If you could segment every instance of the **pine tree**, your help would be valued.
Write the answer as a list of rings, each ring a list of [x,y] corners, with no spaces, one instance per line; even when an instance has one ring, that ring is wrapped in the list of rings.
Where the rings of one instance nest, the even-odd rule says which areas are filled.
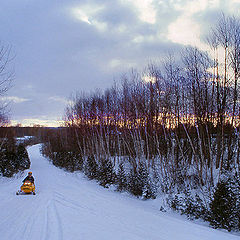
[[[100,181],[100,185],[106,187],[110,184],[113,184],[115,180],[116,177],[115,176],[114,168],[111,160],[109,159],[101,159],[98,174],[98,178]]]
[[[122,161],[119,165],[119,166],[116,179],[117,187],[117,191],[121,191],[120,192],[124,190],[127,190],[128,182],[127,184],[127,179],[123,163]]]
[[[217,184],[217,186],[213,196],[213,199],[210,204],[211,215],[210,224],[215,228],[221,228],[226,229],[230,231],[234,228],[235,222],[235,218],[234,214],[236,203],[236,198],[233,193],[231,189],[229,187],[227,182],[223,181],[222,181]]]
[[[79,153],[75,153],[74,156],[76,167],[76,169],[82,171],[83,169],[83,158],[81,154]]]
[[[231,189],[232,194],[235,200],[235,204],[233,210],[233,217],[234,229],[236,230],[240,230],[240,181],[239,174],[236,174],[228,180],[228,184],[230,189]]]
[[[148,174],[146,166],[146,164],[144,164],[141,162],[140,161],[138,168],[139,169],[133,168],[131,169],[129,177],[129,190],[133,195],[138,196],[142,196],[144,191],[144,189],[147,184],[148,178]]]
[[[85,173],[89,179],[96,179],[98,176],[97,172],[98,166],[94,156],[92,154],[90,157],[89,155],[86,161],[85,169]]]
[[[18,144],[17,151],[17,160],[19,167],[20,170],[22,170],[30,168],[30,161],[27,151],[24,146],[20,144],[19,146]]]
[[[189,188],[188,187],[185,191],[184,202],[185,207],[182,213],[183,214],[185,214],[189,217],[187,218],[193,219],[195,215],[196,209],[196,208],[193,197],[192,198],[191,192]]]
[[[183,213],[182,212],[184,211],[183,200],[183,199],[176,194],[173,196],[174,195],[169,195],[167,199],[168,203],[168,204],[171,208],[172,209],[175,211]]]
[[[13,151],[4,151],[4,154],[1,156],[3,157],[1,166],[2,170],[2,175],[6,177],[10,177],[14,175],[13,174],[17,172],[18,170],[16,167],[16,161],[17,157],[15,152]]]
[[[150,178],[149,177],[144,188],[143,193],[144,194],[142,194],[145,199],[155,199],[157,194],[157,190],[156,185],[155,187],[153,180],[152,182]]]
[[[209,216],[209,212],[206,206],[205,206],[203,201],[197,193],[195,196],[195,210],[194,215],[196,219],[201,218],[206,221],[207,219],[208,221]]]

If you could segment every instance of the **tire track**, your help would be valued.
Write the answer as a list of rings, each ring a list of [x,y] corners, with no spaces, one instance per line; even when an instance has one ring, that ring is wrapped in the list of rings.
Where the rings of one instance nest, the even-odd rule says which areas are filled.
[[[12,231],[8,231],[11,237],[10,239],[16,239],[16,240],[20,239],[29,240],[27,239],[32,239],[32,229],[35,222],[36,217],[41,211],[41,206],[35,201],[30,204],[31,205],[25,204],[26,205],[19,204],[15,207],[15,211],[12,212],[15,213],[11,215],[6,219],[5,224],[5,225],[9,225],[9,227],[15,226],[15,228],[9,228],[9,230],[12,229]]]
[[[47,240],[54,239],[62,240],[63,238],[63,231],[61,219],[54,199],[53,198],[50,202],[47,207],[45,223],[45,235],[43,239]]]
[[[45,206],[44,201],[41,205],[37,200],[28,211],[26,220],[27,222],[25,226],[24,230],[22,233],[21,239],[28,240],[37,239],[34,237],[34,233],[36,236],[36,229],[38,230],[41,225],[41,223],[39,226],[39,222],[43,221],[42,220],[42,214],[44,211]],[[40,221],[39,220],[40,218]]]
[[[91,212],[91,214],[96,216],[97,214],[96,215],[96,210],[92,209],[94,208],[86,207],[81,205],[75,201],[70,199],[63,195],[59,193],[56,193],[56,199],[55,201],[59,204],[63,206],[71,209],[75,209],[79,212],[80,211],[84,211],[82,210],[86,211],[87,209],[90,214]]]

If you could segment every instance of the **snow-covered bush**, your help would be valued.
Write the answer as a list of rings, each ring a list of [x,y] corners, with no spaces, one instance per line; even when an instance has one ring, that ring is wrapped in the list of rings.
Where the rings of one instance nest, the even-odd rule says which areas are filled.
[[[202,218],[200,219],[207,220],[208,218],[208,209],[201,198],[200,198],[198,194],[194,195],[196,196],[191,195],[189,192],[185,192],[187,193],[170,195],[167,200],[169,205],[171,209],[180,213],[187,216],[190,219],[197,219]]]

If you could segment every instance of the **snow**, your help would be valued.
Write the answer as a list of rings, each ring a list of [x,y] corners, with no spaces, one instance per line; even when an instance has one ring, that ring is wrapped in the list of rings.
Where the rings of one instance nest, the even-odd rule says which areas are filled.
[[[22,141],[27,140],[29,140],[35,137],[33,136],[25,136],[23,137],[17,137],[16,140]]]
[[[16,139],[17,143],[24,143],[24,141],[30,140],[34,138],[34,136],[25,136],[23,137],[17,137]]]
[[[36,196],[31,195],[17,196],[14,194],[20,187],[23,176],[17,176],[14,178],[0,181],[0,239],[5,240],[33,240],[121,240],[214,240],[230,240],[239,239],[239,236],[197,224],[184,219],[174,217],[167,213],[160,212],[154,201],[142,201],[128,195],[115,192],[111,190],[102,188],[93,181],[89,181],[80,173],[68,173],[54,166],[46,159],[40,155],[39,144],[28,148],[29,155],[32,163],[31,167],[36,183]]]

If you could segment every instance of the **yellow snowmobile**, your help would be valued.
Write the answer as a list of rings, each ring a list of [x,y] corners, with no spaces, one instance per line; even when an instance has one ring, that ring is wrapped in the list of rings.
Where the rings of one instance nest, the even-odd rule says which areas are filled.
[[[35,195],[36,194],[35,191],[35,186],[32,182],[28,181],[25,181],[22,185],[19,191],[15,193],[17,194],[15,195],[25,194],[23,193],[27,194],[31,194]]]

